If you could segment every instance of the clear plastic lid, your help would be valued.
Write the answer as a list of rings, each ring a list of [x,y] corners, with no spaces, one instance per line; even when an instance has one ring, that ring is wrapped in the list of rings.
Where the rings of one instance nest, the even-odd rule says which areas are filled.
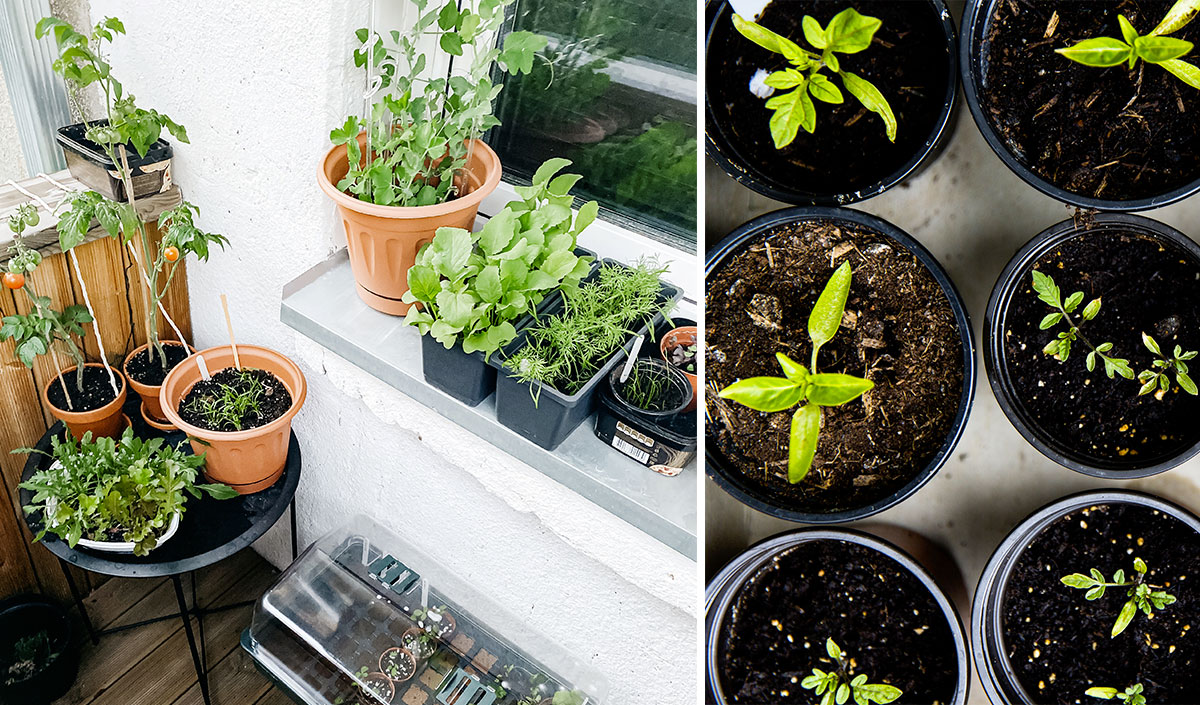
[[[606,686],[595,671],[544,638],[427,555],[368,517],[360,516],[314,543],[288,568],[258,602],[245,645],[258,664],[296,698],[315,705],[598,705],[606,695]]]

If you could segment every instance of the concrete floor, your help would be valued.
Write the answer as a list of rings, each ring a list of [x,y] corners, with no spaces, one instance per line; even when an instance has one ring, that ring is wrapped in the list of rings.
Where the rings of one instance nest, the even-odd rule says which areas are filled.
[[[952,458],[926,487],[902,504],[869,520],[900,525],[925,535],[952,551],[971,592],[988,558],[1007,532],[1032,511],[1060,496],[1087,489],[1118,485],[1143,490],[1200,510],[1200,459],[1195,459],[1167,473],[1145,480],[1122,483],[1098,481],[1068,470],[1045,458],[1019,435],[998,407],[979,359],[980,374],[973,410],[963,437]],[[1069,216],[1071,210],[1034,190],[1009,171],[987,146],[963,104],[957,114],[957,128],[940,157],[919,176],[882,195],[853,206],[889,220],[921,241],[941,261],[965,299],[978,343],[985,304],[999,273],[1016,250],[1042,229]],[[706,478],[706,575],[710,577],[728,560],[754,541],[798,525],[764,515],[743,506]],[[742,187],[709,162],[706,169],[706,238],[711,244],[750,218],[786,206]],[[1176,227],[1195,239],[1200,237],[1200,196],[1181,203],[1144,214]],[[976,682],[971,701],[987,702]]]

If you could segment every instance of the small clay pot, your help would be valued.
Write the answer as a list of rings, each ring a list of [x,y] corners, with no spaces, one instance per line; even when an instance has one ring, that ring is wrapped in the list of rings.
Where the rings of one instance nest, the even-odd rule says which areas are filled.
[[[425,632],[417,627],[412,627],[404,632],[401,639],[401,644],[415,656],[417,660],[426,660],[431,657],[436,651],[436,646],[427,641],[420,638]]]
[[[684,326],[673,329],[663,336],[660,343],[660,351],[663,359],[671,364],[669,352],[677,347],[695,345],[697,341],[698,335],[696,326]],[[693,390],[693,398],[684,410],[685,413],[694,409],[698,398],[698,378],[696,374],[682,369],[677,368],[689,381]],[[698,365],[699,357],[698,351],[696,359]]]
[[[384,673],[376,672],[367,675],[363,680],[367,687],[359,686],[362,691],[361,697],[368,703],[377,703],[376,697],[389,705],[395,697],[395,682]]]
[[[113,374],[120,384],[120,390],[115,399],[102,407],[91,411],[78,412],[61,409],[53,405],[49,399],[49,390],[54,385],[59,384],[59,377],[55,377],[46,384],[42,391],[42,401],[51,414],[63,422],[74,438],[81,439],[85,433],[91,432],[93,438],[118,438],[128,425],[128,420],[122,410],[127,397],[128,385],[125,378],[119,370],[113,369]],[[71,367],[62,373],[62,379],[70,384],[70,376],[78,367]],[[102,363],[86,363],[86,367],[103,368]]]
[[[142,398],[142,415],[148,424],[159,430],[170,431],[175,430],[175,426],[167,422],[160,399],[161,385],[149,385],[139,382],[130,372],[128,368],[129,362],[137,355],[150,347],[148,343],[137,348],[127,356],[122,367],[123,372],[131,387]],[[177,341],[162,341],[162,346],[181,346],[184,344]],[[189,353],[194,353],[195,349],[191,346],[187,346]]]
[[[412,652],[405,648],[396,646],[389,648],[382,653],[379,660],[379,671],[387,675],[395,683],[405,682],[415,675],[417,667],[417,661]],[[392,666],[396,667],[396,674],[392,675]]]

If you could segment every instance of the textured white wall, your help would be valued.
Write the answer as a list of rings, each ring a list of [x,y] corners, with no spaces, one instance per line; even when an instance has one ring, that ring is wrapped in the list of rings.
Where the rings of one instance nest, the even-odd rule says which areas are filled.
[[[331,127],[340,123],[362,89],[349,61],[353,31],[366,17],[366,0],[278,0],[267,3],[198,3],[191,0],[91,0],[91,17],[120,16],[129,32],[111,55],[116,73],[143,105],[161,110],[188,127],[192,145],[177,145],[175,174],[188,199],[200,207],[202,227],[229,235],[234,246],[188,271],[197,346],[219,345],[225,335],[218,294],[228,292],[241,340],[268,345],[294,357],[310,378],[309,398],[295,425],[304,450],[305,470],[298,497],[301,540],[306,543],[358,511],[375,516],[482,586],[496,601],[600,669],[613,686],[610,702],[653,705],[694,702],[697,690],[695,652],[696,564],[298,335],[278,321],[282,285],[342,246],[333,208],[315,185],[315,172]],[[286,532],[277,530],[260,541],[260,550],[277,563],[285,561]]]

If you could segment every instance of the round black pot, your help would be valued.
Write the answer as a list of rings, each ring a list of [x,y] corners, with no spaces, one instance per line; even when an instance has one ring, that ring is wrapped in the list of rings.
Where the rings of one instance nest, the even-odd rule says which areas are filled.
[[[0,703],[7,705],[40,705],[48,703],[64,695],[74,683],[78,672],[78,653],[73,643],[74,630],[66,612],[50,601],[38,596],[18,596],[0,602],[0,663],[7,663],[17,640],[44,630],[48,632],[52,651],[58,653],[44,669],[23,681],[9,685],[4,684],[6,674],[0,673]]]
[[[990,702],[999,705],[1032,705],[1036,702],[1020,684],[1006,656],[1003,639],[1002,606],[1008,580],[1022,552],[1045,528],[1064,515],[1093,505],[1129,503],[1150,507],[1181,521],[1200,534],[1200,519],[1179,506],[1148,494],[1114,489],[1078,493],[1058,500],[1036,511],[1023,521],[1005,538],[992,555],[981,576],[975,592],[971,622],[971,650],[977,673]]]
[[[926,567],[916,561],[908,552],[885,540],[857,530],[833,528],[813,528],[788,531],[760,541],[729,562],[707,584],[705,594],[705,645],[706,703],[725,704],[726,700],[721,690],[717,654],[724,618],[731,604],[747,579],[779,553],[804,542],[830,540],[843,541],[874,550],[898,563],[914,576],[931,594],[949,625],[955,644],[958,665],[957,684],[952,705],[964,705],[967,701],[970,679],[970,660],[965,632],[957,610],[947,592],[961,586],[961,579],[954,565],[929,565],[944,580],[956,580],[960,585],[946,585],[944,589]],[[939,556],[944,554],[917,534],[905,534],[911,543],[907,548],[916,553]]]
[[[980,96],[986,89],[983,78],[986,67],[984,54],[985,42],[990,18],[996,5],[1003,0],[967,0],[963,18],[963,36],[960,45],[960,58],[958,63],[961,68],[964,96],[976,124],[988,144],[1006,166],[1025,182],[1044,194],[1061,202],[1077,207],[1105,211],[1136,211],[1157,208],[1176,202],[1200,191],[1200,179],[1168,192],[1145,198],[1129,200],[1108,200],[1076,194],[1056,186],[1035,173],[1010,151],[993,125],[981,103]]]
[[[693,398],[691,385],[681,371],[661,359],[647,357],[638,359],[634,364],[635,368],[645,366],[655,369],[654,374],[664,375],[670,388],[671,407],[660,411],[653,411],[640,408],[626,400],[622,392],[624,384],[619,381],[625,365],[616,367],[609,373],[606,382],[613,397],[624,412],[654,419],[661,419],[681,413],[691,402]]]
[[[711,443],[705,446],[706,472],[717,484],[738,500],[758,511],[787,520],[815,524],[829,524],[853,521],[874,515],[900,503],[915,493],[931,479],[950,456],[965,428],[972,406],[977,374],[974,340],[965,304],[948,275],[934,256],[917,241],[898,227],[878,217],[852,209],[824,207],[786,208],[763,215],[737,228],[708,253],[705,270],[706,279],[746,242],[760,233],[790,222],[818,219],[841,220],[867,227],[885,236],[910,253],[927,268],[944,293],[954,314],[962,348],[963,382],[955,416],[950,432],[931,461],[905,485],[891,495],[870,505],[842,511],[818,514],[780,505],[757,486],[746,482],[744,476],[734,468]]]
[[[1015,391],[1006,360],[1004,332],[1011,300],[1024,284],[1031,268],[1040,258],[1063,242],[1083,233],[1093,233],[1113,229],[1147,235],[1167,241],[1189,253],[1200,270],[1200,247],[1180,232],[1160,222],[1138,215],[1118,213],[1099,213],[1086,224],[1078,225],[1071,218],[1055,224],[1035,236],[1007,264],[992,291],[984,316],[983,327],[987,340],[983,353],[986,372],[997,401],[1008,419],[1024,438],[1045,456],[1070,469],[1089,476],[1111,479],[1134,479],[1158,474],[1179,465],[1200,452],[1200,433],[1195,443],[1172,456],[1140,459],[1134,455],[1115,460],[1089,457],[1067,447],[1044,430],[1024,407]]]
[[[788,180],[781,179],[771,173],[769,166],[747,158],[727,129],[719,122],[705,92],[705,147],[707,156],[735,180],[757,192],[776,200],[797,205],[846,205],[867,199],[879,194],[913,176],[937,155],[953,130],[953,116],[957,102],[958,74],[957,32],[952,17],[943,0],[919,0],[930,8],[932,16],[939,18],[945,39],[947,59],[945,86],[941,111],[932,128],[907,160],[893,172],[873,183],[863,183],[843,192],[801,189]],[[709,47],[728,33],[736,34],[731,21],[733,10],[727,0],[707,0],[705,52],[707,58]]]

